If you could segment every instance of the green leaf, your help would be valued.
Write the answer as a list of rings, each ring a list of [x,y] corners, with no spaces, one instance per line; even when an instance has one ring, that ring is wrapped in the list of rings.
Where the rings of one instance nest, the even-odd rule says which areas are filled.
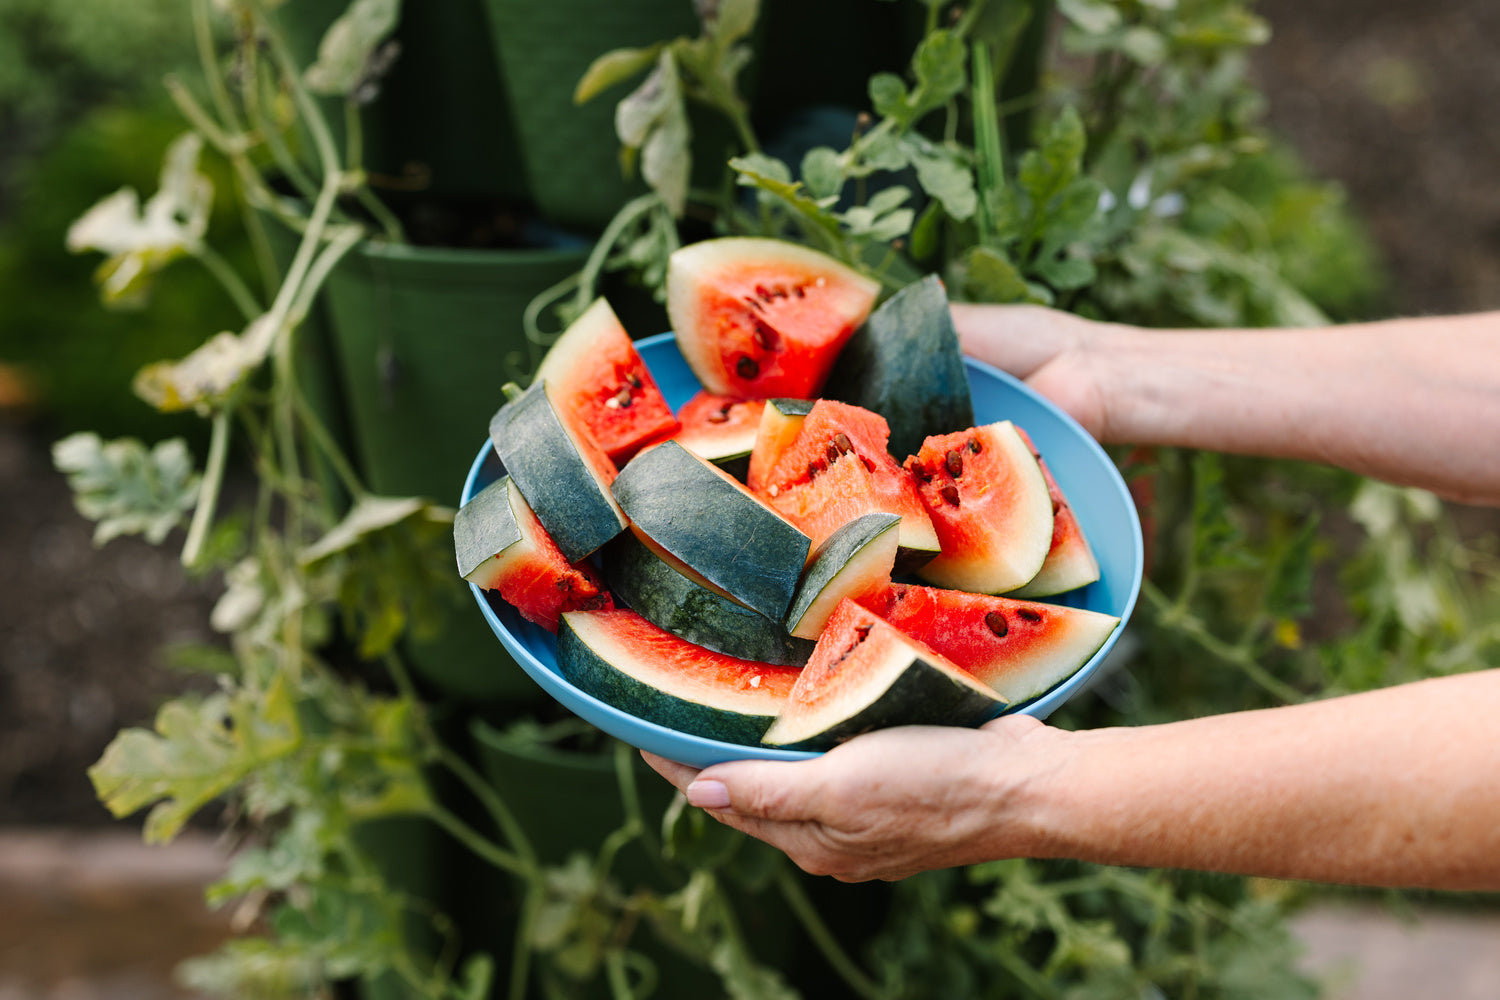
[[[193,409],[204,412],[222,405],[247,376],[264,362],[275,339],[275,332],[268,322],[269,316],[261,316],[250,324],[241,335],[225,331],[208,340],[181,360],[150,363],[138,372],[132,386],[136,394],[159,411],[169,413]]]
[[[931,201],[917,219],[912,231],[909,252],[914,261],[924,262],[931,258],[938,250],[944,211],[939,201]]]
[[[912,67],[916,82],[916,89],[913,95],[914,113],[908,125],[930,110],[943,106],[963,92],[967,84],[967,47],[962,37],[954,31],[939,29],[925,36],[914,54]]]
[[[819,199],[839,196],[845,181],[842,160],[838,152],[829,147],[819,146],[808,151],[803,158],[800,170],[804,184],[809,194],[814,198]]]
[[[1030,301],[1031,295],[1027,284],[1018,270],[1000,251],[987,247],[976,247],[968,254],[964,285],[967,297],[974,301],[998,303],[1013,303]]]
[[[1018,177],[1021,186],[1031,197],[1036,210],[1043,212],[1054,196],[1066,188],[1079,174],[1086,145],[1086,135],[1082,121],[1076,109],[1069,105],[1051,122],[1041,137],[1038,146],[1022,157]]]
[[[662,117],[642,148],[641,159],[641,173],[644,180],[661,198],[674,218],[680,218],[685,210],[692,166],[691,147],[691,132],[684,104],[680,100],[671,105]]]
[[[207,229],[214,191],[212,181],[198,169],[203,140],[197,133],[187,132],[175,139],[165,152],[157,192],[141,207],[137,192],[125,187],[98,202],[70,226],[65,240],[69,252],[99,251],[108,256],[93,276],[105,306],[134,309],[146,304],[154,276],[173,261],[197,251]]]
[[[439,510],[423,498],[397,498],[378,496],[368,496],[361,498],[341,521],[319,540],[302,552],[299,560],[306,565],[347,550],[374,534],[420,514],[435,518],[445,517]]]
[[[872,75],[868,84],[868,91],[872,106],[876,114],[882,117],[893,118],[903,121],[910,112],[907,87],[903,80],[897,75],[889,72]]]
[[[895,172],[905,168],[910,162],[909,137],[887,132],[881,132],[870,137],[869,141],[861,144],[859,165],[862,173],[881,171]]]
[[[1144,66],[1153,67],[1162,64],[1169,54],[1167,39],[1160,33],[1144,26],[1136,25],[1126,30],[1119,40],[1120,51],[1134,61]]]
[[[1114,30],[1120,26],[1122,19],[1120,12],[1113,4],[1102,0],[1057,0],[1057,10],[1077,28],[1089,34],[1103,34]]]
[[[909,189],[903,186],[896,185],[880,190],[870,197],[867,203],[867,208],[877,216],[881,216],[894,211],[909,200],[911,193]]]
[[[218,694],[194,703],[185,698],[167,702],[158,713],[153,731],[136,728],[122,731],[109,745],[100,759],[88,772],[100,800],[118,818],[156,802],[145,823],[144,838],[149,843],[168,843],[194,813],[205,804],[232,788],[260,767],[293,753],[301,744],[301,732],[286,681],[279,675],[266,691],[258,693],[240,689],[232,695]]]
[[[754,28],[759,16],[760,0],[713,0],[706,2],[700,0],[698,7],[703,18],[709,35],[718,46],[723,48],[748,36]]]
[[[615,119],[617,135],[624,145],[638,149],[644,145],[652,128],[669,112],[671,105],[682,100],[679,77],[670,51],[664,48],[658,55],[655,68],[637,88],[619,102],[616,108]]]
[[[583,104],[611,87],[624,82],[649,68],[656,60],[665,43],[660,43],[646,48],[623,48],[610,51],[598,57],[588,68],[575,87],[573,98],[574,104]]]
[[[687,806],[685,798],[680,793],[675,796],[663,815],[662,824],[662,842],[664,855],[675,862],[696,870],[713,870],[729,863],[737,854],[746,839],[744,835],[712,819],[702,810]]]
[[[978,206],[973,174],[967,166],[952,156],[924,154],[912,157],[919,184],[927,194],[939,201],[949,216],[958,221],[965,221],[973,216]]]
[[[120,535],[141,534],[154,544],[159,544],[196,504],[200,480],[185,442],[179,438],[160,443],[149,450],[136,439],[120,439],[107,443],[91,432],[78,432],[54,444],[52,456],[55,467],[67,477],[78,513],[95,523],[94,545],[102,545]]]
[[[1097,271],[1092,261],[1086,258],[1066,257],[1044,257],[1036,263],[1036,273],[1055,289],[1063,291],[1086,287],[1096,279]]]
[[[345,12],[330,25],[320,43],[317,59],[305,72],[304,76],[308,89],[320,95],[352,97],[366,81],[378,48],[394,30],[400,18],[401,0],[353,0]]]
[[[493,958],[484,952],[470,955],[459,972],[458,982],[454,984],[452,994],[453,1000],[485,1000],[489,997],[496,970]]]

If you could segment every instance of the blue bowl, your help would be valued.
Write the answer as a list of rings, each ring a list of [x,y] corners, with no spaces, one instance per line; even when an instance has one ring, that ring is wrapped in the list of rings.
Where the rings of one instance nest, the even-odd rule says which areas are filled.
[[[1137,599],[1143,574],[1143,544],[1139,518],[1121,475],[1106,453],[1071,417],[1012,376],[970,358],[966,360],[977,425],[1009,419],[1028,431],[1069,501],[1100,563],[1101,577],[1096,583],[1048,601],[1119,616],[1123,624],[1084,666],[1060,684],[1032,700],[1008,709],[1043,719],[1086,685],[1120,635]],[[795,760],[817,755],[807,752],[738,745],[684,733],[632,716],[578,689],[562,676],[557,667],[555,636],[525,619],[498,595],[470,585],[485,620],[513,658],[550,695],[581,718],[630,745],[695,767],[744,758]],[[670,333],[637,341],[637,348],[669,404],[676,410],[701,387],[681,356]],[[470,468],[461,497],[462,504],[503,474],[503,468],[487,440]]]

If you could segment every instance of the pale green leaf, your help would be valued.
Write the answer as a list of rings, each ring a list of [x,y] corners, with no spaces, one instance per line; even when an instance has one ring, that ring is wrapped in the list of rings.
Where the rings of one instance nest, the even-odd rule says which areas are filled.
[[[401,0],[353,0],[343,14],[330,25],[320,42],[317,59],[305,72],[304,77],[308,88],[315,93],[331,96],[351,96],[366,82],[370,67],[381,44],[394,30],[400,18]]]
[[[1119,43],[1120,51],[1134,61],[1144,66],[1153,67],[1162,63],[1169,53],[1167,40],[1161,33],[1146,27],[1138,25],[1127,29],[1121,37]]]
[[[637,148],[644,146],[650,132],[670,111],[674,104],[680,105],[682,98],[680,82],[670,49],[663,49],[658,55],[655,68],[637,88],[617,105],[615,119],[617,135],[624,145]]]
[[[882,171],[894,172],[903,169],[909,164],[912,154],[908,147],[908,136],[902,136],[887,132],[872,136],[862,147],[860,155],[860,165],[863,172]]]
[[[1036,263],[1036,273],[1054,288],[1060,291],[1072,290],[1085,287],[1093,282],[1097,274],[1096,268],[1091,260],[1085,258],[1062,256],[1064,257],[1046,257]]]
[[[973,216],[979,205],[972,171],[952,156],[936,155],[920,155],[912,158],[919,183],[928,195],[938,200],[951,218],[960,221],[967,220]]]
[[[874,112],[883,117],[894,118],[904,121],[910,112],[907,88],[903,80],[897,75],[890,73],[878,73],[871,77],[868,84],[868,90]]]
[[[673,217],[681,217],[685,209],[692,165],[691,148],[691,132],[685,108],[680,98],[669,106],[656,124],[642,148],[641,159],[641,171],[643,179],[663,200]]]
[[[893,211],[908,201],[911,193],[907,187],[897,185],[881,189],[869,198],[867,205],[870,211],[877,216],[882,216]]]
[[[275,337],[275,331],[263,316],[248,325],[243,334],[222,331],[180,360],[157,362],[146,366],[138,372],[133,383],[134,393],[161,412],[178,412],[189,409],[211,409],[221,404],[240,383],[265,360]]]
[[[924,37],[913,57],[913,69],[917,88],[912,96],[914,105],[908,125],[928,111],[943,106],[964,91],[967,85],[967,46],[960,34],[940,28]]]
[[[343,519],[321,538],[301,553],[300,561],[306,565],[347,550],[374,534],[428,510],[430,504],[422,498],[396,498],[380,496],[367,496],[360,499]]]
[[[1014,265],[1001,253],[989,247],[976,247],[968,254],[964,285],[968,297],[976,302],[1011,303],[1029,301],[1031,296],[1027,283]]]
[[[808,192],[814,198],[836,197],[842,190],[845,180],[841,157],[838,152],[827,146],[820,146],[807,151],[801,163],[801,176]]]
[[[1122,20],[1119,10],[1111,3],[1101,0],[1057,0],[1057,10],[1077,28],[1090,34],[1104,34],[1119,27]]]
[[[141,534],[154,544],[160,543],[196,504],[199,480],[186,444],[181,438],[162,442],[149,450],[139,441],[125,438],[105,443],[97,434],[80,431],[53,445],[53,465],[67,476],[78,512],[96,524],[94,543],[99,546],[120,535]]]
[[[145,823],[144,838],[151,843],[169,842],[199,808],[224,793],[260,767],[296,751],[302,739],[291,694],[280,675],[259,695],[242,689],[231,695],[220,694],[195,702],[183,698],[166,703],[157,714],[154,730],[128,729],[118,734],[88,773],[102,803],[118,818],[156,802]]]
[[[574,104],[583,104],[609,88],[622,83],[651,67],[656,62],[664,42],[647,48],[623,48],[610,51],[599,57],[590,65],[575,87],[573,98]]]
[[[754,28],[759,16],[760,6],[759,0],[699,0],[700,14],[705,22],[708,32],[718,46],[725,47],[748,36]]]

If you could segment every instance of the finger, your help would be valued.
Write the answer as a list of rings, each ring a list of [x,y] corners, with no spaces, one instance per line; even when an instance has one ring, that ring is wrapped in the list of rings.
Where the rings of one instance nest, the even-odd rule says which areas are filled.
[[[1028,377],[1070,345],[1068,316],[1050,309],[1032,305],[1003,306],[954,303],[950,309],[963,352],[1023,378]]]
[[[684,791],[699,772],[698,769],[670,760],[642,749],[641,754],[642,759],[654,770],[680,791]]]
[[[709,810],[731,810],[739,816],[782,822],[818,820],[817,797],[821,783],[816,760],[794,762],[762,761],[741,761],[712,766],[699,773],[684,791],[689,803]]]

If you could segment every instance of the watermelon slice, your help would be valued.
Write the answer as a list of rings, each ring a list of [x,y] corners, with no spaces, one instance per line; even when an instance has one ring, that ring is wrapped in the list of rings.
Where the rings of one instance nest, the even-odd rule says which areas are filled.
[[[843,345],[868,316],[880,289],[879,283],[814,250],[773,239],[735,237],[702,241],[679,249],[670,256],[666,280],[667,309],[682,355],[703,386],[712,393],[746,399],[814,396],[822,385]]]
[[[570,564],[538,520],[509,476],[489,485],[458,510],[453,523],[459,575],[482,589],[495,590],[525,618],[556,634],[560,614],[565,611],[613,608],[612,598],[589,563]]]
[[[1036,457],[1047,485],[1053,509],[1054,528],[1050,547],[1042,567],[1030,582],[1010,594],[1015,597],[1042,597],[1060,594],[1097,581],[1100,576],[1099,564],[1068,501],[1044,460],[1025,431],[1018,427],[1017,431]]]
[[[840,602],[774,724],[764,733],[764,743],[798,749],[826,749],[871,730],[906,724],[974,726],[995,716],[1007,705],[1003,698],[939,654],[901,632],[849,599]]]
[[[889,513],[872,513],[845,524],[812,554],[788,613],[786,624],[791,635],[816,640],[838,604],[846,597],[857,601],[885,593],[889,588],[891,575],[897,552],[899,518]]]
[[[908,458],[906,466],[915,479],[943,551],[918,571],[918,576],[938,586],[987,594],[1009,592],[1029,582],[1039,571],[1049,550],[1053,533],[1052,507],[1046,484],[1035,457],[1010,421],[1001,422],[953,434],[929,437],[917,455]]]
[[[758,492],[812,536],[816,546],[854,514],[843,507],[853,496],[862,498],[858,513],[885,511],[901,517],[899,566],[903,572],[923,563],[938,553],[939,539],[913,480],[886,451],[889,429],[883,417],[862,408],[830,400],[817,400],[804,418],[793,442],[783,450],[771,469],[761,477]],[[848,459],[865,467],[867,478],[846,467]],[[819,482],[830,473],[834,473],[832,482]]]
[[[760,493],[765,487],[769,473],[795,439],[814,403],[809,400],[778,398],[766,401],[757,430],[747,469],[745,484],[754,492]]]
[[[677,419],[681,426],[671,437],[690,451],[741,478],[747,473],[749,459],[766,404],[766,400],[748,400],[714,394],[701,389],[678,410]]]
[[[587,433],[616,464],[622,463],[645,442],[676,432],[678,423],[634,345],[606,300],[599,298],[571,324],[546,353],[533,380],[549,382],[553,399],[573,423]]]
[[[895,584],[882,594],[859,602],[902,632],[923,643],[966,670],[1014,704],[1036,698],[1070,676],[1091,659],[1119,624],[1119,618],[1097,612],[1042,603],[918,586]]]
[[[562,675],[583,691],[637,717],[683,732],[734,743],[755,745],[778,714],[800,673],[800,668],[744,660],[711,651],[675,636],[630,610],[570,612],[562,615],[558,643],[558,665]]]

